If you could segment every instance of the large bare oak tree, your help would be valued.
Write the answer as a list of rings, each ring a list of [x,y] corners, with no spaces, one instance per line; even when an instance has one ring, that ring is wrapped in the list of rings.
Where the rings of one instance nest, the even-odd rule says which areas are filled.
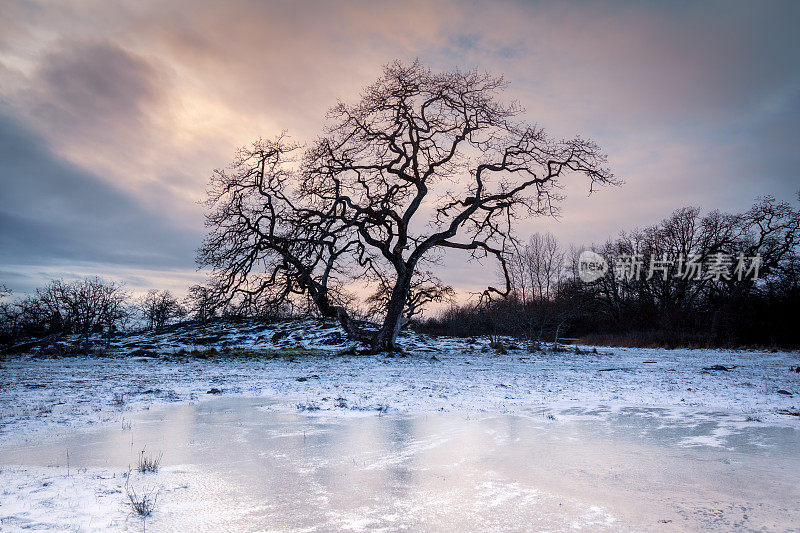
[[[214,289],[221,300],[248,308],[268,308],[283,305],[297,295],[308,295],[323,316],[337,318],[349,337],[367,344],[374,351],[395,350],[398,332],[423,301],[442,296],[425,281],[433,279],[426,268],[437,263],[445,250],[458,250],[497,261],[506,278],[505,288],[487,287],[484,296],[509,294],[506,254],[513,239],[513,223],[521,217],[552,213],[559,199],[559,178],[569,173],[583,174],[592,186],[615,181],[596,143],[578,138],[555,142],[539,127],[521,122],[522,107],[499,99],[505,85],[503,78],[476,71],[435,73],[416,62],[407,64],[397,61],[386,66],[380,79],[364,89],[357,103],[340,103],[330,110],[324,134],[303,148],[283,136],[242,149],[229,169],[215,171],[209,191],[208,237],[199,253],[199,263],[213,268]],[[342,302],[344,288],[355,279],[377,283],[385,309],[379,329],[367,331],[357,325]]]

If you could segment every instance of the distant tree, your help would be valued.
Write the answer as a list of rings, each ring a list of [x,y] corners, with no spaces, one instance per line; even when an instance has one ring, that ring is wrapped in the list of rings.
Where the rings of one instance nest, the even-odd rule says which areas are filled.
[[[553,142],[542,129],[520,121],[521,106],[501,103],[499,95],[506,85],[502,78],[475,71],[434,73],[420,65],[395,62],[385,67],[382,77],[364,90],[357,104],[340,103],[329,111],[326,133],[303,151],[283,136],[273,141],[260,141],[240,151],[230,170],[216,171],[211,183],[207,224],[211,230],[199,254],[199,264],[213,267],[220,298],[228,302],[238,299],[244,304],[280,305],[295,295],[308,294],[324,317],[336,317],[349,337],[366,343],[372,351],[395,350],[397,334],[408,318],[416,273],[439,258],[446,249],[497,260],[505,278],[505,288],[487,287],[483,295],[508,295],[511,287],[505,258],[514,239],[512,229],[517,217],[552,213],[557,210],[559,178],[568,173],[584,174],[592,185],[614,182],[613,175],[603,166],[606,159],[594,143],[579,138]],[[379,330],[372,332],[361,330],[330,288],[355,280],[380,282],[387,297]]]
[[[92,333],[111,329],[128,315],[124,305],[127,299],[127,295],[118,283],[104,281],[96,277],[66,283],[62,281],[53,282],[51,286],[56,295],[64,317],[64,322],[69,330],[80,335],[88,349],[89,337]]]
[[[19,312],[18,307],[8,300],[13,292],[1,283],[0,285],[0,344],[12,344],[16,340],[18,329]]]
[[[36,289],[35,294],[25,299],[21,302],[27,320],[31,327],[35,325],[48,332],[74,332],[72,319],[64,302],[64,296],[67,283],[63,279],[53,280],[41,287]]]
[[[787,202],[778,202],[771,195],[758,199],[751,209],[739,217],[743,228],[741,240],[744,244],[741,251],[747,255],[753,256],[757,254],[762,257],[761,272],[766,275],[775,272],[779,272],[787,266],[786,261],[797,254],[800,243],[800,209],[794,208]]]
[[[530,339],[537,342],[549,338],[556,339],[565,332],[570,321],[578,312],[578,299],[572,298],[567,303],[563,289],[567,272],[566,253],[562,250],[556,237],[549,233],[534,233],[525,245],[517,247],[509,260],[509,264],[513,265],[512,286],[521,308],[515,313],[508,313],[508,320],[513,320],[517,325],[517,329],[525,332]]]
[[[773,331],[785,320],[778,315],[778,304],[793,293],[800,238],[800,211],[786,202],[778,202],[772,197],[761,198],[746,212],[737,214],[714,211],[702,216],[700,209],[691,207],[678,209],[660,223],[630,232],[624,232],[598,249],[611,266],[612,272],[595,283],[580,285],[598,305],[596,314],[605,322],[597,326],[601,329],[646,330],[657,331],[662,339],[695,337],[697,342],[712,345],[728,345],[765,336],[767,331]],[[721,254],[731,260],[730,275],[714,278],[705,272],[701,275],[687,275],[688,260],[704,266]],[[639,278],[628,279],[615,271],[615,257],[636,254],[641,267]],[[740,258],[748,261],[758,256],[758,280],[752,275],[739,277],[733,271]],[[748,325],[763,322],[771,324],[752,328]],[[658,268],[650,273],[650,265]]]
[[[194,285],[189,288],[187,298],[186,296],[184,307],[189,315],[195,320],[201,323],[205,323],[217,315],[218,300],[212,287],[201,285]]]
[[[109,332],[122,324],[128,315],[127,304],[128,296],[121,284],[110,282],[95,277],[67,282],[63,280],[55,280],[38,289],[32,294],[6,305],[3,312],[7,324],[13,324],[15,338],[24,335],[38,336],[50,334],[74,333],[80,336],[88,350],[90,336],[94,333]]]
[[[534,233],[525,245],[516,247],[509,260],[509,270],[512,287],[523,303],[548,300],[553,296],[565,272],[565,256],[555,236],[549,233],[544,234]]]
[[[146,322],[149,329],[156,331],[161,330],[173,320],[179,319],[186,315],[186,311],[176,297],[168,290],[159,291],[156,289],[150,289],[145,296],[140,299],[138,306],[142,317]]]

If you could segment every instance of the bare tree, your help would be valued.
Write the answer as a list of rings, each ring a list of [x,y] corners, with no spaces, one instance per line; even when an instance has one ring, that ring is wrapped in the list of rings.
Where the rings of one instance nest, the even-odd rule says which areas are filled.
[[[739,217],[744,227],[742,240],[744,244],[741,251],[751,256],[759,254],[762,260],[761,267],[761,272],[767,275],[774,271],[778,271],[784,267],[784,260],[796,251],[800,242],[800,209],[793,208],[788,202],[777,202],[774,197],[768,196],[758,199],[751,209]],[[800,200],[800,191],[797,198]]]
[[[554,213],[557,209],[559,177],[570,172],[582,174],[593,184],[614,182],[613,175],[603,167],[605,158],[593,142],[580,139],[551,141],[542,129],[517,120],[523,110],[515,103],[503,104],[498,97],[506,85],[502,78],[475,71],[434,73],[417,63],[394,62],[385,67],[382,76],[364,91],[356,104],[340,103],[329,111],[327,131],[294,160],[292,155],[298,148],[281,137],[271,142],[261,141],[240,153],[229,172],[217,171],[213,179],[208,203],[214,208],[207,219],[211,232],[199,254],[200,264],[213,266],[222,298],[276,304],[295,294],[309,294],[324,316],[336,316],[350,337],[367,343],[373,351],[394,350],[398,333],[407,319],[416,272],[435,261],[444,250],[462,250],[476,259],[488,258],[498,261],[505,277],[505,288],[488,287],[482,295],[507,295],[510,291],[506,255],[513,240],[512,227],[517,217]],[[335,281],[353,279],[386,280],[389,294],[380,329],[368,333],[356,326],[331,292]]]
[[[20,315],[18,306],[12,302],[8,301],[8,297],[12,295],[12,291],[2,284],[0,284],[0,344],[12,344],[16,341],[17,333],[19,329],[18,324]]]
[[[528,301],[530,294],[530,288],[527,273],[524,255],[524,248],[517,247],[506,259],[506,267],[505,272],[501,265],[498,269],[498,275],[504,279],[506,272],[508,275],[509,283],[511,287],[510,297],[518,301],[523,304]]]
[[[64,321],[70,330],[81,335],[88,349],[90,333],[112,328],[126,316],[124,306],[127,296],[119,284],[112,282],[107,282],[95,277],[67,283],[58,281],[51,284],[58,297],[59,303],[64,312]]]
[[[171,321],[185,316],[186,312],[177,299],[167,290],[159,291],[156,289],[150,289],[145,296],[140,299],[139,305],[139,309],[142,316],[147,323],[149,329],[159,331]]]
[[[201,323],[205,323],[216,316],[218,309],[218,303],[213,288],[205,285],[194,285],[189,287],[188,294],[185,300],[184,307],[187,313],[191,315],[193,319]]]
[[[551,299],[564,273],[564,267],[565,257],[555,236],[549,233],[543,234],[535,233],[530,238],[527,244],[520,252],[520,257],[523,275],[526,280],[526,284],[530,289],[530,296],[533,301]]]
[[[55,280],[36,290],[35,294],[23,298],[7,306],[7,316],[14,321],[16,331],[35,336],[54,334],[72,333],[80,335],[88,351],[90,334],[101,332],[110,332],[123,322],[128,314],[126,303],[128,296],[120,284],[95,277],[72,281]]]

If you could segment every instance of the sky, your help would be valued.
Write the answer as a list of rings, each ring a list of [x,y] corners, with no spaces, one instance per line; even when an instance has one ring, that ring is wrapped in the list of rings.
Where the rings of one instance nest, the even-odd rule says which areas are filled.
[[[605,188],[589,196],[585,180],[566,180],[560,219],[538,218],[521,221],[515,231],[524,239],[533,232],[553,232],[564,244],[601,242],[622,230],[654,223],[683,205],[740,212],[764,194],[795,202],[800,184],[800,2],[602,2],[272,2],[238,1],[0,1],[0,282],[22,294],[52,278],[96,275],[124,282],[135,293],[155,286],[181,293],[206,277],[195,268],[194,255],[204,236],[202,201],[211,171],[229,164],[237,147],[287,130],[296,140],[310,140],[322,130],[326,110],[339,100],[355,102],[361,88],[377,79],[383,65],[395,59],[418,60],[436,70],[476,68],[505,76],[509,84],[506,96],[525,106],[524,120],[541,125],[555,137],[581,136],[599,142],[622,186]],[[449,255],[439,273],[463,293],[485,285],[488,271]]]

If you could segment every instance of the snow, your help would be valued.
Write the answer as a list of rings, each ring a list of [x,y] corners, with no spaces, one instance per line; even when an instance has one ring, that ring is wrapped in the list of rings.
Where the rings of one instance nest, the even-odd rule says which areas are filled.
[[[660,494],[647,479],[658,479],[662,467],[651,465],[651,477],[636,481],[639,466],[629,466],[625,476],[617,470],[626,462],[614,456],[632,438],[648,444],[647,454],[656,455],[666,449],[683,450],[673,458],[670,473],[714,479],[691,471],[719,461],[729,475],[761,476],[763,486],[773,486],[783,473],[796,471],[797,461],[788,453],[787,463],[742,467],[763,452],[783,457],[800,440],[797,413],[800,409],[800,374],[789,370],[800,365],[799,352],[570,347],[554,352],[529,351],[524,343],[505,338],[506,354],[489,348],[488,339],[435,338],[406,332],[401,339],[405,355],[340,355],[351,346],[332,323],[296,321],[267,325],[251,323],[174,327],[170,332],[121,335],[110,340],[103,356],[71,355],[67,338],[59,356],[39,351],[0,359],[0,530],[50,529],[92,531],[142,529],[142,520],[131,515],[124,493],[127,458],[99,464],[78,457],[70,468],[63,457],[36,462],[29,455],[52,444],[51,455],[90,442],[130,440],[129,455],[141,446],[170,434],[169,415],[184,407],[225,425],[234,414],[240,424],[225,428],[222,443],[202,444],[209,450],[243,449],[250,454],[254,436],[272,439],[255,456],[273,462],[281,476],[294,476],[315,487],[321,475],[330,482],[351,474],[366,479],[426,479],[428,493],[409,494],[399,501],[377,501],[359,506],[341,503],[329,487],[309,495],[317,509],[311,523],[335,529],[396,529],[411,517],[422,527],[433,517],[441,525],[462,517],[467,525],[496,514],[495,527],[513,527],[535,510],[552,530],[622,530],[627,508],[614,507],[615,498],[637,496],[626,484],[633,479],[638,491],[650,491],[651,505],[661,513]],[[156,483],[163,501],[154,522],[166,530],[192,515],[193,524],[226,529],[253,516],[283,516],[289,511],[278,502],[253,501],[246,511],[230,505],[239,487],[229,479],[226,485],[198,459],[197,442],[185,442],[186,457],[174,459],[154,477],[132,473],[135,483]],[[530,443],[555,439],[539,446],[554,466],[584,477],[587,484],[614,473],[605,483],[623,483],[615,495],[588,501],[578,492],[565,496],[557,474],[546,491],[535,476],[520,479],[513,463],[502,476],[483,463],[482,448],[525,457]],[[308,442],[319,442],[314,451],[356,431],[376,440],[341,457],[322,455],[300,461],[296,455]],[[394,425],[407,421],[418,430],[430,424],[428,416],[447,416],[445,425],[407,438]],[[785,505],[770,508],[772,495],[764,493],[763,517],[780,508],[786,524],[796,518]],[[228,407],[232,415],[219,415],[219,402],[258,399],[258,404]],[[215,517],[198,502],[211,493],[220,501]],[[443,480],[468,475],[473,484],[456,490]],[[559,447],[577,447],[574,454],[555,459],[549,455]],[[466,497],[470,504],[443,514],[440,508]],[[701,506],[699,513],[719,528],[715,511]],[[506,426],[517,424],[533,436],[528,442]],[[754,508],[735,519],[753,526]],[[218,431],[215,425],[194,434],[201,440]],[[680,501],[681,509],[705,495],[699,492]],[[593,450],[607,440],[615,444],[596,457]],[[266,416],[240,428],[242,420],[253,420],[252,409]],[[742,503],[725,492],[732,509]],[[588,435],[597,439],[594,446],[583,443]],[[791,481],[786,481],[786,498],[791,498]],[[392,484],[374,490],[399,491]]]
[[[34,529],[39,530],[64,530],[66,524],[72,524],[68,528],[87,532],[117,530],[142,531],[142,521],[133,515],[127,503],[125,488],[126,472],[109,469],[81,469],[68,472],[62,467],[37,467],[5,466],[0,473],[0,478],[5,482],[0,497],[2,508],[0,515],[0,531],[9,531]],[[155,488],[164,493],[181,488],[173,483],[169,486],[171,475],[166,471],[160,478],[160,483],[168,485]],[[130,478],[140,485],[139,491],[145,490],[145,484],[155,484],[152,480],[140,480],[143,476],[133,473]]]
[[[161,403],[204,400],[211,389],[220,389],[224,395],[262,396],[279,399],[272,408],[351,416],[385,412],[414,413],[438,411],[474,412],[582,418],[609,418],[632,407],[654,409],[663,420],[703,422],[712,419],[734,425],[742,423],[796,426],[797,417],[780,413],[800,410],[800,375],[788,369],[800,365],[800,353],[714,350],[603,348],[581,347],[578,355],[572,346],[558,353],[529,352],[522,344],[506,339],[507,355],[488,349],[488,339],[434,338],[410,333],[400,340],[409,355],[400,358],[383,355],[335,355],[349,346],[333,324],[305,321],[262,325],[250,323],[177,330],[164,334],[142,334],[119,337],[108,347],[108,356],[51,356],[31,354],[7,358],[0,363],[0,438],[28,436],[34,431],[102,422],[123,423],[130,411]],[[264,357],[248,353],[208,354],[209,349],[234,349],[264,350]],[[160,355],[125,357],[142,346]],[[185,352],[204,349],[203,359]],[[720,364],[732,370],[702,370]]]

